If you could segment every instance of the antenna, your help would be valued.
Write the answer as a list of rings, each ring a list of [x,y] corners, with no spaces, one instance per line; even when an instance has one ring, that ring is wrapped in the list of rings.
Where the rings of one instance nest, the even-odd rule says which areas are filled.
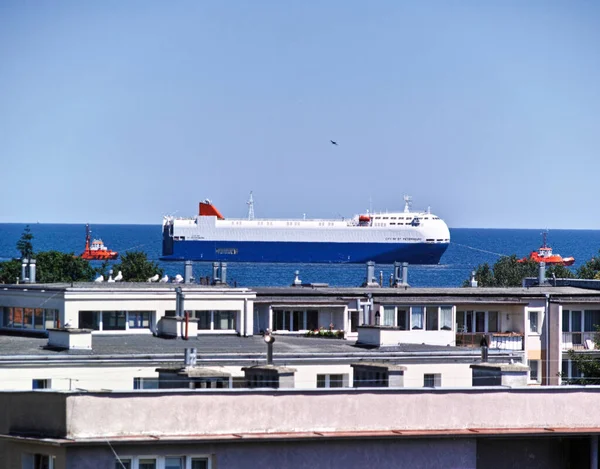
[[[248,207],[248,220],[253,220],[254,218],[254,207],[253,194],[251,190],[249,199],[247,203]]]
[[[412,197],[409,195],[404,195],[404,200],[405,204],[404,213],[409,213],[412,203]]]

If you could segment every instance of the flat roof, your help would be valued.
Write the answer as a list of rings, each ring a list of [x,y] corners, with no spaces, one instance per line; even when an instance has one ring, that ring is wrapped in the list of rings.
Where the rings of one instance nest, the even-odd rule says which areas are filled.
[[[204,365],[234,362],[249,364],[261,364],[265,362],[267,349],[262,336],[241,337],[233,335],[203,335],[189,340],[160,338],[149,335],[112,335],[94,334],[92,338],[92,351],[46,349],[48,339],[22,336],[0,335],[0,365],[23,361],[42,360],[53,362],[84,360],[99,360],[113,359],[117,361],[145,360],[182,366],[185,348],[196,348],[198,363]],[[441,356],[454,360],[462,357],[472,363],[480,357],[480,349],[476,348],[419,344],[402,344],[377,348],[359,346],[355,342],[342,339],[275,335],[276,341],[274,345],[274,362],[279,365],[298,360],[332,361],[338,359],[345,361],[350,360],[402,360],[410,357],[433,358],[439,361]],[[490,359],[495,356],[505,361],[510,357],[520,356],[521,351],[489,349]]]

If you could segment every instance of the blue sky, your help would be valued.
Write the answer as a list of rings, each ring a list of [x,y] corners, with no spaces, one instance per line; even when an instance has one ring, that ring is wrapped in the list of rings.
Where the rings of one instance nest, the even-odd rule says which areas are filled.
[[[600,229],[600,212],[597,187],[600,164],[600,3],[591,1],[425,1],[251,1],[212,2],[194,1],[12,2],[0,1],[0,155],[3,191],[0,200],[0,222],[160,223],[164,214],[195,215],[198,201],[209,197],[227,217],[245,216],[249,191],[254,191],[256,217],[334,217],[351,215],[368,209],[402,209],[402,194],[412,194],[415,208],[430,207],[452,227],[571,228]]]

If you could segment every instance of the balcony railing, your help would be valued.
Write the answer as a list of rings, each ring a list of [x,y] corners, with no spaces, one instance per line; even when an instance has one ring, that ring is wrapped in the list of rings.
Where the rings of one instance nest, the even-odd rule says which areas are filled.
[[[524,342],[524,335],[520,333],[508,332],[510,333],[456,333],[456,346],[479,347],[483,337],[487,338],[489,348],[493,349],[516,350],[523,350]]]
[[[562,350],[595,350],[595,343],[594,339],[598,336],[598,332],[562,332]]]

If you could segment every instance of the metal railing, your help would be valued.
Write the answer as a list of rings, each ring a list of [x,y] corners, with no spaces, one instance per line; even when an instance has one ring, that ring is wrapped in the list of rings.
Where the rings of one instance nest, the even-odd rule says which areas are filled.
[[[488,345],[490,349],[520,350],[524,350],[524,335],[520,333],[456,333],[456,346],[473,347],[479,347],[483,337],[487,338]]]
[[[595,350],[595,340],[598,336],[598,332],[588,332],[562,332],[562,350]]]

